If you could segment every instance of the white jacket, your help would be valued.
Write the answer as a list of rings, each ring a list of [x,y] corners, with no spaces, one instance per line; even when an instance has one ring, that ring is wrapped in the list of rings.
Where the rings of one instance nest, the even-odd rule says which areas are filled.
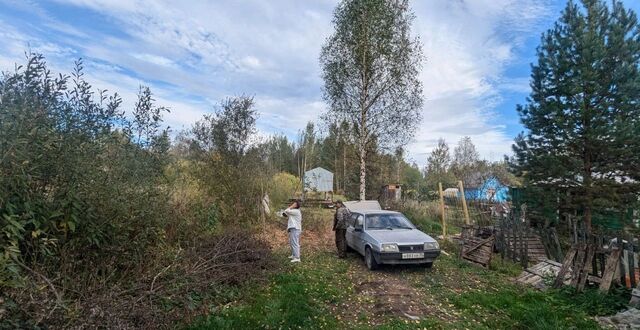
[[[296,209],[288,208],[283,212],[287,217],[288,215],[288,222],[287,229],[294,228],[300,230],[301,230],[302,215],[300,209]]]

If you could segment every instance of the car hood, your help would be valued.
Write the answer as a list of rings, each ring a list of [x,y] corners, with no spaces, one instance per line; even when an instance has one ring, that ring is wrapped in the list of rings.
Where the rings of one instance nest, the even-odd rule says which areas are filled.
[[[406,244],[413,243],[418,244],[426,242],[435,242],[435,240],[430,236],[417,229],[410,230],[406,229],[395,229],[391,230],[386,229],[382,230],[368,230],[367,232],[369,235],[380,243],[393,243]]]

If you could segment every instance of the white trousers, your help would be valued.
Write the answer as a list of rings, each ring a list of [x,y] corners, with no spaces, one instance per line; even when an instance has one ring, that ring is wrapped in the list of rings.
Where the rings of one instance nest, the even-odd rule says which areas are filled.
[[[289,228],[288,231],[289,237],[289,241],[291,248],[293,257],[299,259],[300,257],[300,245],[299,241],[301,232],[301,230],[293,228]]]

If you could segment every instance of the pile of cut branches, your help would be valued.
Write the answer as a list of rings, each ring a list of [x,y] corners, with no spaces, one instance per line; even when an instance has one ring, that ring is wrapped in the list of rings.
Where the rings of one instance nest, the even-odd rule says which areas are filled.
[[[116,328],[168,328],[207,313],[215,306],[230,302],[223,296],[224,290],[250,281],[264,279],[265,270],[273,269],[274,264],[269,245],[248,230],[230,229],[220,234],[200,237],[187,247],[172,249],[175,253],[170,257],[150,258],[148,270],[121,281],[111,283],[104,278],[90,286],[74,285],[72,279],[62,280],[63,274],[57,274],[53,271],[34,270],[33,276],[29,277],[23,286],[0,295],[0,327],[25,327],[44,326],[48,328],[93,328],[97,327]]]

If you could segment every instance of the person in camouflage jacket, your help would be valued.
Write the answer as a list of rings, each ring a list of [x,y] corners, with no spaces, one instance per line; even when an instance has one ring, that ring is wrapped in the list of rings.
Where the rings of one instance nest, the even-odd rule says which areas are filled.
[[[351,216],[350,212],[342,202],[339,199],[336,203],[336,211],[334,217],[333,229],[335,232],[335,240],[339,258],[343,258],[346,257],[347,246],[346,239],[346,230],[350,220]]]

